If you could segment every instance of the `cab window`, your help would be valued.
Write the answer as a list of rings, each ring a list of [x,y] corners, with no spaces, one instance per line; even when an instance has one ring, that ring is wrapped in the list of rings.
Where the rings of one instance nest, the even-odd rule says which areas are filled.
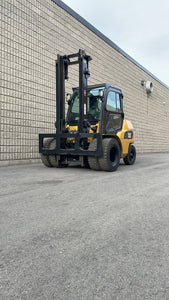
[[[121,111],[120,102],[120,98],[119,94],[116,93],[116,99],[117,103],[116,101],[116,107],[117,111]]]
[[[108,93],[107,101],[106,105],[106,109],[109,111],[115,112],[119,112],[121,111],[120,98],[119,94],[112,91]]]

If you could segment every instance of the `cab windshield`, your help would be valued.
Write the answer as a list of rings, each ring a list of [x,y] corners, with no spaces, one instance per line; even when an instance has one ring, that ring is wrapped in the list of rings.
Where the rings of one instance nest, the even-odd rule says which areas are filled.
[[[98,87],[100,88],[96,88],[88,90],[87,91],[87,119],[91,124],[95,124],[99,122],[101,117],[101,110],[102,100],[100,96],[100,91],[105,89],[103,88],[105,87]],[[70,101],[67,114],[66,122],[71,125],[77,125],[79,120],[79,90],[75,90]]]

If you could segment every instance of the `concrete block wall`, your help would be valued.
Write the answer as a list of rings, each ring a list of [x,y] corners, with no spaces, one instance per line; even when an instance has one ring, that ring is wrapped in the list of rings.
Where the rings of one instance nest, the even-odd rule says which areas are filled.
[[[55,61],[58,53],[67,54],[77,52],[80,47],[94,58],[90,65],[91,76],[88,84],[107,82],[123,88],[125,117],[131,120],[134,126],[137,152],[150,152],[169,151],[169,136],[168,132],[169,116],[169,89],[137,65],[116,50],[60,6],[50,0],[1,0],[0,5],[1,14],[0,23],[1,32],[0,39],[1,66],[0,75],[0,164],[15,162],[33,161],[39,158],[38,149],[38,133],[54,132],[55,112]],[[78,85],[76,67],[71,67],[69,75],[70,81],[66,83],[68,89]],[[152,95],[147,96],[145,88],[141,86],[141,80],[149,80],[153,82],[154,88]]]

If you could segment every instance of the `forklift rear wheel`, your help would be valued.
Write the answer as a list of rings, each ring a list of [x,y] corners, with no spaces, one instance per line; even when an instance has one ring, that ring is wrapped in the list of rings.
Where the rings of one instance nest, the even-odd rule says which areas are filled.
[[[49,160],[49,156],[45,154],[41,154],[40,157],[41,155],[41,160],[44,165],[48,167],[52,167],[52,166]],[[52,141],[52,139],[49,139],[45,140],[45,141],[43,145],[43,148],[47,150],[48,150],[50,145]]]
[[[130,144],[129,146],[129,150],[127,155],[123,160],[126,165],[133,165],[136,159],[136,149],[134,145]]]
[[[120,161],[120,147],[118,141],[114,138],[106,138],[102,140],[103,149],[103,153],[102,157],[99,158],[99,162],[100,166],[103,171],[110,171],[108,172],[116,171],[119,165]]]
[[[99,162],[98,157],[90,156],[88,156],[88,161],[90,168],[97,171],[101,170]],[[93,139],[90,143],[88,150],[91,151],[96,151],[97,147],[97,139]]]

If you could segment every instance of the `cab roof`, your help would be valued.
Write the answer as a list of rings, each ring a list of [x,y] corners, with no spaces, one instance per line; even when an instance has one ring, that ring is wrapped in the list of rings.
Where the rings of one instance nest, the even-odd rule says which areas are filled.
[[[120,88],[107,83],[103,83],[94,85],[89,85],[88,84],[87,89],[90,89],[105,87],[106,89],[111,88],[119,93],[122,93],[122,89]],[[76,88],[72,88],[73,90],[74,91],[79,89],[79,87],[74,87]]]

